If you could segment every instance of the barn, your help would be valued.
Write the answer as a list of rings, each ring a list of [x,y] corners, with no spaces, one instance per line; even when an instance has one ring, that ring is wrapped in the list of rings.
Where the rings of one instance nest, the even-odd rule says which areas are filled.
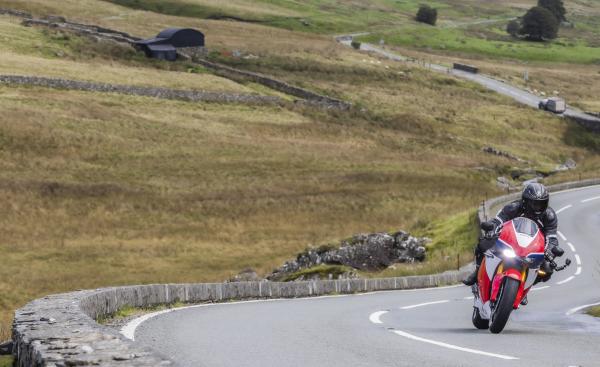
[[[205,47],[205,37],[203,33],[197,30],[188,28],[168,28],[159,33],[156,37],[150,39],[135,41],[135,47],[143,51],[147,57],[171,61],[177,60],[177,49],[187,49],[194,48],[199,49]]]

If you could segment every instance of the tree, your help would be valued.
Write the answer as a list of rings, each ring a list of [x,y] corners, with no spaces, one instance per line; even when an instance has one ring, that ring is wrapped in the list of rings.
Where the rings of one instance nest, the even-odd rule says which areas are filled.
[[[522,26],[519,33],[527,38],[527,39],[535,41],[542,41],[556,38],[558,34],[559,22],[555,16],[550,11],[543,7],[537,6],[530,9],[523,18],[522,22]]]
[[[562,0],[538,0],[538,6],[545,8],[551,12],[555,16],[559,22],[566,21],[566,10]]]
[[[417,13],[416,17],[416,21],[432,25],[435,25],[437,20],[437,10],[438,9],[432,8],[428,5],[421,5]]]
[[[519,33],[521,27],[520,23],[516,20],[511,20],[507,25],[506,29],[507,33],[514,37],[516,37]]]

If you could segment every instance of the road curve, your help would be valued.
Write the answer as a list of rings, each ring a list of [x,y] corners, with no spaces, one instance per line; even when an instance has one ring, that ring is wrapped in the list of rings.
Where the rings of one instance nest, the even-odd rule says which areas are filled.
[[[450,74],[460,78],[472,81],[498,93],[509,97],[520,103],[537,108],[541,98],[535,94],[493,78],[487,75],[479,73],[471,73],[460,70],[453,69],[437,64],[426,64],[424,65],[434,71]],[[375,53],[394,61],[405,62],[410,60],[403,56],[368,43],[361,43],[360,50]],[[600,118],[586,113],[578,109],[568,106],[567,110],[562,114],[563,116],[600,124]],[[353,37],[370,34],[368,33],[357,33],[349,35],[337,36],[336,41],[347,46],[351,46]]]
[[[472,303],[470,289],[464,286],[419,290],[382,292],[372,294],[232,303],[190,307],[159,315],[141,323],[135,332],[135,342],[154,349],[182,366],[473,366],[600,366],[600,321],[576,311],[579,306],[600,302],[600,250],[595,239],[600,233],[600,186],[552,194],[551,204],[559,213],[560,242],[573,262],[571,267],[555,275],[551,281],[541,284],[529,296],[529,305],[514,312],[504,332],[498,335],[475,329],[471,323]]]

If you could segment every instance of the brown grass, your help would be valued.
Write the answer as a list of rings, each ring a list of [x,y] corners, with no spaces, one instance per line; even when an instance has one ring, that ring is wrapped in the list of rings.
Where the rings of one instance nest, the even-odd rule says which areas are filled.
[[[600,163],[587,134],[566,121],[521,106],[471,84],[442,75],[432,75],[422,68],[384,61],[337,46],[328,38],[228,22],[199,21],[138,12],[91,0],[41,1],[0,0],[0,5],[25,7],[37,12],[57,12],[78,19],[148,35],[168,24],[207,26],[216,43],[231,49],[240,47],[262,54],[258,62],[245,62],[240,66],[267,73],[321,92],[353,101],[358,107],[349,112],[326,112],[300,108],[259,107],[190,103],[147,98],[29,88],[0,87],[0,208],[3,233],[0,244],[0,340],[8,336],[12,310],[41,295],[81,288],[137,283],[221,281],[250,266],[263,275],[311,244],[329,243],[359,232],[405,229],[421,234],[433,233],[439,242],[428,265],[398,268],[394,275],[432,271],[453,265],[456,253],[467,259],[471,241],[467,229],[445,242],[438,229],[450,225],[468,228],[467,216],[453,216],[472,209],[484,198],[496,195],[495,178],[525,164],[481,153],[482,146],[490,145],[530,160],[532,166],[547,168],[573,157],[579,164],[577,171],[554,176],[553,181],[597,175]],[[161,83],[189,88],[249,88],[208,75],[191,75],[159,68],[107,56],[58,59],[34,47],[41,37],[37,29],[22,30],[1,18],[0,25],[23,36],[23,45],[0,55],[7,70],[62,76],[72,69],[93,81],[127,80],[132,83]],[[573,144],[583,138],[591,145]]]

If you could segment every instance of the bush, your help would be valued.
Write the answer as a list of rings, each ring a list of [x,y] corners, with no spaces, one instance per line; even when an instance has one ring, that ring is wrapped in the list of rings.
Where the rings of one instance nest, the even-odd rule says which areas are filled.
[[[432,25],[435,25],[437,20],[437,9],[431,7],[427,5],[421,5],[417,13],[416,17],[416,21]]]
[[[519,33],[519,31],[521,27],[520,23],[516,20],[511,20],[507,25],[506,29],[507,33],[514,37],[517,37]]]
[[[541,41],[555,39],[558,34],[559,22],[555,16],[550,11],[543,7],[537,6],[530,9],[523,17],[522,26],[519,33],[527,38],[527,39],[535,41]]]
[[[556,18],[559,22],[566,21],[566,10],[562,0],[538,0],[538,6],[542,7],[550,11]]]
[[[357,41],[352,40],[354,41],[351,42],[351,46],[355,49],[359,50],[361,46],[361,43]]]

